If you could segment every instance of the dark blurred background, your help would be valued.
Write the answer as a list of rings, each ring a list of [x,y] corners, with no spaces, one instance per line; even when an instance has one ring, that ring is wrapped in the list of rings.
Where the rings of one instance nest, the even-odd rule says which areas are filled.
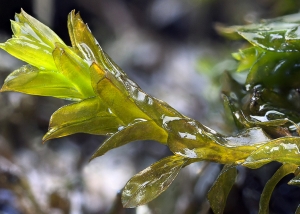
[[[73,9],[79,11],[104,49],[128,75],[150,94],[165,101],[184,114],[198,120],[208,126],[224,133],[230,133],[233,129],[224,123],[222,105],[219,96],[220,85],[218,79],[222,72],[235,66],[234,62],[229,55],[243,45],[239,42],[228,41],[219,36],[214,29],[215,24],[235,25],[255,22],[263,18],[268,18],[298,12],[300,4],[299,0],[226,0],[150,0],[146,1],[134,0],[75,0],[71,1],[51,0],[0,0],[0,42],[4,42],[12,36],[9,19],[14,19],[14,14],[19,13],[21,8],[52,28],[66,43],[70,44],[67,31],[67,15]],[[119,193],[129,178],[159,159],[171,154],[168,148],[155,142],[136,142],[111,151],[89,163],[88,159],[105,138],[101,136],[79,134],[47,142],[43,145],[40,140],[46,132],[51,114],[67,102],[53,98],[29,96],[17,93],[1,93],[0,98],[0,213],[11,214],[32,214],[39,213],[62,214],[66,213],[77,214],[115,213],[134,214],[200,214],[211,213],[206,197],[206,193],[221,169],[220,165],[212,163],[197,163],[185,168],[167,191],[147,205],[134,209],[121,209]],[[258,170],[239,169],[239,177],[229,197],[225,213],[257,213],[259,198],[264,185],[277,168],[279,164],[270,164]],[[293,213],[300,200],[299,189],[286,185],[287,177],[276,189],[271,201],[270,213]],[[1,84],[10,72],[25,64],[0,50],[0,80]]]

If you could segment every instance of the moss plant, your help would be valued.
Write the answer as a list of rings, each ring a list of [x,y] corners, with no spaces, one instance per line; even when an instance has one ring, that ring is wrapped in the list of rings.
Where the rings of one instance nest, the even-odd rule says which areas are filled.
[[[236,178],[238,165],[254,169],[273,161],[283,164],[265,186],[260,201],[260,213],[268,213],[268,204],[274,187],[286,174],[294,174],[294,178],[288,184],[299,185],[300,179],[298,167],[300,163],[300,129],[298,125],[300,121],[299,103],[300,73],[300,13],[245,26],[219,27],[218,29],[221,34],[237,39],[243,39],[249,42],[248,47],[232,55],[240,63],[235,72],[247,72],[247,77],[242,85],[233,79],[230,73],[225,73],[226,87],[223,87],[222,95],[226,109],[235,122],[239,132],[231,136],[224,136],[194,120],[183,115],[166,103],[147,94],[134,82],[128,78],[125,72],[104,52],[79,14],[72,11],[68,17],[68,28],[72,46],[68,46],[50,29],[22,10],[11,23],[14,36],[0,45],[3,50],[28,64],[14,71],[6,78],[1,91],[14,91],[34,95],[47,96],[74,101],[70,104],[62,107],[51,116],[48,132],[44,136],[43,141],[66,136],[76,133],[85,133],[108,136],[107,140],[101,145],[91,158],[96,158],[115,148],[136,140],[154,140],[168,146],[174,154],[153,164],[130,179],[124,188],[122,195],[123,207],[135,207],[149,202],[168,188],[183,167],[197,161],[210,161],[224,164],[224,168],[207,195],[214,213],[223,213],[227,197]]]

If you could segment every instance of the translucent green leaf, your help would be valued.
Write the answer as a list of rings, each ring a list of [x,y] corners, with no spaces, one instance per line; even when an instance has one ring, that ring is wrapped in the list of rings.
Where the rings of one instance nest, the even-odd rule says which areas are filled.
[[[74,10],[68,15],[68,29],[72,44],[73,47],[80,56],[87,61],[91,65],[95,61],[102,69],[106,69],[114,74],[119,74],[126,75],[104,52],[86,24],[82,20],[79,13],[75,14]]]
[[[0,43],[0,47],[6,51],[10,54],[21,60],[26,62],[40,69],[45,70],[56,70],[56,68],[52,56],[52,52],[55,46],[55,43],[59,43],[65,46],[64,42],[49,28],[43,24],[26,13],[25,11],[21,10],[21,13],[15,15],[15,21],[11,21],[12,29],[14,34],[13,38],[4,43]]]
[[[93,97],[82,101],[64,106],[57,110],[51,117],[50,121],[49,130],[44,137],[42,141],[46,141],[50,139],[57,138],[69,135],[76,133],[85,133],[103,135],[109,135],[117,132],[120,128],[124,126],[124,123],[114,115],[106,105],[97,97]]]
[[[129,124],[136,120],[144,119],[145,120],[151,120],[151,118],[147,116],[144,112],[139,109],[134,102],[124,91],[114,84],[114,81],[110,80],[114,78],[110,73],[106,72],[100,68],[97,64],[93,63],[90,68],[91,74],[92,84],[96,94],[101,97],[101,98],[110,108],[125,124]]]
[[[294,173],[294,172],[297,168],[297,166],[293,164],[283,164],[275,173],[272,177],[266,184],[263,191],[260,199],[259,208],[259,214],[268,214],[269,212],[269,202],[273,191],[275,187],[282,178],[289,174]]]
[[[57,34],[54,33],[51,29],[34,18],[28,14],[22,9],[21,8],[21,13],[15,15],[15,20],[20,23],[21,28],[19,32],[14,31],[15,36],[18,37],[23,37],[21,36],[28,37],[28,32],[32,32],[29,35],[34,37],[38,40],[41,40],[50,47],[54,49],[55,45],[55,43],[59,43],[64,44],[64,42],[59,38]],[[30,28],[30,31],[25,29],[27,29]]]
[[[261,56],[262,52],[259,48],[251,47],[252,48],[243,49],[245,50],[240,50],[240,52],[232,54],[234,58],[238,60],[239,61],[239,65],[237,69],[237,72],[245,71],[251,69],[251,68],[258,59]]]
[[[265,87],[271,88],[278,87],[287,86],[292,87],[293,85],[297,85],[294,80],[300,78],[299,70],[298,65],[300,61],[299,59],[300,55],[299,53],[279,53],[267,51],[262,53],[252,66],[246,80],[246,84],[254,85],[261,84]]]
[[[170,156],[163,159],[153,164],[130,179],[124,188],[122,195],[122,200],[123,206],[127,208],[139,206],[147,203],[155,198],[167,189],[176,177],[180,170],[187,160],[187,159],[181,156],[173,155],[175,156]]]
[[[208,193],[208,199],[212,209],[215,214],[222,214],[225,207],[227,198],[231,189],[234,184],[236,179],[237,173],[236,167],[231,165],[225,165],[219,175],[217,179],[214,183],[212,187],[210,189]]]
[[[53,57],[58,71],[71,81],[73,83],[77,90],[81,92],[83,97],[87,98],[93,96],[95,96],[91,83],[91,81],[88,64],[81,58],[77,55],[69,48],[64,47],[58,43],[56,43],[56,47],[53,52]]]
[[[52,57],[52,51],[54,50],[42,43],[39,43],[35,41],[26,39],[27,38],[13,38],[8,40],[4,43],[0,43],[0,47],[13,56],[34,66],[42,70],[56,70],[56,67]]]
[[[156,124],[152,121],[138,121],[134,123],[122,128],[117,132],[106,140],[93,155],[91,159],[91,160],[106,153],[108,151],[115,148],[119,147],[128,143],[131,142],[139,140],[154,140],[165,144],[167,140],[167,135],[166,131],[162,129],[158,129]]]
[[[253,45],[269,51],[280,52],[300,52],[300,47],[297,42],[299,39],[298,35],[299,35],[298,31],[299,23],[288,23],[280,21],[279,20],[275,21],[269,20],[268,22],[256,24],[252,24],[243,26],[219,27],[218,30],[223,35],[233,38],[239,38],[238,34],[245,39]]]
[[[236,136],[240,139],[231,140],[225,139],[219,134],[209,129],[198,122],[190,119],[178,119],[169,122],[168,125],[169,130],[168,145],[173,153],[189,158],[197,158],[197,159],[213,161],[226,164],[229,164],[246,159],[250,153],[257,149],[257,147],[262,143],[260,140],[264,141],[268,138],[263,137],[262,139],[256,138],[254,143],[250,138],[246,138],[250,134],[248,133],[243,136]],[[242,141],[241,138],[245,138]]]
[[[129,95],[133,100],[138,107],[153,120],[161,126],[163,126],[166,121],[168,121],[168,118],[178,117],[182,118],[185,117],[166,103],[151,96],[146,93],[136,84],[132,81],[126,77],[125,77],[123,81],[127,91],[128,91]]]
[[[279,138],[271,141],[267,143],[260,147],[255,151],[248,157],[247,158],[243,164],[243,165],[248,167],[251,168],[258,168],[272,161],[277,161],[283,163],[288,163],[300,165],[300,138],[298,137],[282,137],[284,138]]]
[[[20,92],[28,94],[44,96],[51,96],[59,98],[75,100],[79,100],[83,98],[82,94],[75,88],[72,82],[60,73],[54,71],[44,70],[40,70],[37,68],[30,65],[25,65],[15,71],[8,76],[5,81],[2,87],[1,92],[6,91],[13,91]],[[47,85],[44,85],[46,81]]]

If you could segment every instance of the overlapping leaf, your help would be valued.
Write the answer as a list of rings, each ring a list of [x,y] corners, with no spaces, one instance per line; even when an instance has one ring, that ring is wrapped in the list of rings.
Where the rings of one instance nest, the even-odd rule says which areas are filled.
[[[244,165],[250,168],[258,168],[272,161],[276,161],[284,163],[288,163],[293,164],[300,165],[300,137],[282,137],[284,138],[280,138],[270,141],[262,146],[249,155],[243,164]]]
[[[175,156],[170,156],[163,159],[153,164],[136,175],[130,179],[124,188],[122,195],[122,200],[123,206],[128,208],[131,207],[135,207],[147,203],[155,198],[168,188],[170,184],[171,184],[178,174],[180,170],[184,165],[188,159],[178,155],[173,155]]]
[[[294,173],[294,172],[297,168],[297,165],[291,164],[283,164],[275,173],[265,186],[260,199],[259,210],[259,214],[268,214],[269,212],[269,202],[273,191],[278,182],[284,177],[289,174]]]
[[[225,207],[227,198],[230,191],[235,182],[237,174],[237,171],[235,166],[229,165],[225,165],[219,175],[217,179],[213,185],[210,189],[208,193],[208,199],[210,203],[211,207],[215,214],[222,214]]]
[[[168,145],[175,154],[189,158],[193,158],[212,161],[227,164],[238,162],[242,161],[247,158],[250,153],[254,151],[260,146],[270,139],[261,129],[251,129],[239,135],[228,138],[221,135],[209,129],[196,121],[189,119],[179,119],[168,122],[169,132]]]

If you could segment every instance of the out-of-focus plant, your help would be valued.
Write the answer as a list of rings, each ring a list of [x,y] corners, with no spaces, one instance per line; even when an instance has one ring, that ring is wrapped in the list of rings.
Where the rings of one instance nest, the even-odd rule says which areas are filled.
[[[219,32],[230,37],[247,39],[249,47],[232,55],[240,62],[236,72],[249,72],[244,84],[239,83],[227,72],[225,76],[222,96],[228,115],[232,115],[239,132],[231,136],[224,136],[196,121],[181,114],[166,103],[147,94],[122,71],[102,49],[81,17],[73,11],[68,15],[68,28],[72,46],[68,46],[50,29],[23,11],[11,22],[14,36],[4,43],[0,44],[0,48],[12,55],[28,63],[10,74],[6,79],[1,91],[14,91],[28,94],[54,97],[73,101],[73,103],[62,107],[53,114],[50,120],[49,131],[45,134],[43,141],[66,136],[79,132],[100,135],[108,135],[107,139],[93,155],[91,159],[104,155],[107,151],[137,140],[154,140],[168,146],[174,154],[153,164],[130,179],[124,188],[122,195],[123,207],[135,207],[149,202],[168,188],[183,167],[197,161],[210,161],[226,164],[207,195],[214,213],[223,213],[228,195],[237,175],[236,167],[240,165],[256,169],[274,160],[283,164],[266,185],[260,201],[260,213],[267,213],[269,200],[275,186],[285,175],[294,173],[295,177],[288,184],[299,185],[300,145],[299,130],[300,114],[298,110],[300,103],[299,87],[300,53],[300,15],[296,14],[247,26],[219,27]]]

